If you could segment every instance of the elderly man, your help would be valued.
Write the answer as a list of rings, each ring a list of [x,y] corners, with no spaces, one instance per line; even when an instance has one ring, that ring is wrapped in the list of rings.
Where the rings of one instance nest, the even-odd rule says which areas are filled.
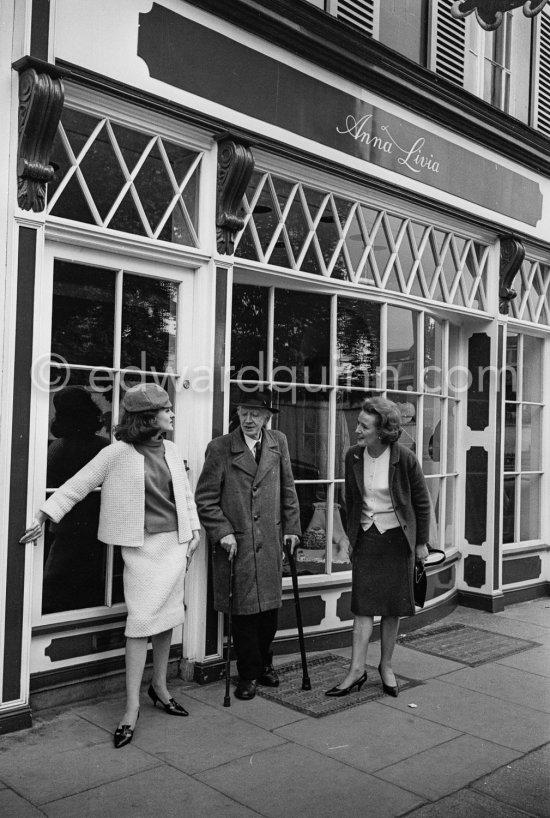
[[[299,506],[293,479],[286,437],[280,432],[267,429],[267,425],[273,413],[279,411],[272,407],[271,390],[263,387],[247,388],[240,391],[237,411],[240,426],[233,432],[214,439],[207,448],[205,464],[199,479],[195,497],[200,520],[213,547],[214,605],[217,611],[227,612],[230,561],[235,560],[232,611],[233,637],[239,680],[234,694],[240,699],[249,700],[255,697],[257,684],[277,687],[280,681],[272,664],[272,644],[277,628],[278,610],[281,605],[282,541],[288,541],[292,552],[296,546],[301,532]]]

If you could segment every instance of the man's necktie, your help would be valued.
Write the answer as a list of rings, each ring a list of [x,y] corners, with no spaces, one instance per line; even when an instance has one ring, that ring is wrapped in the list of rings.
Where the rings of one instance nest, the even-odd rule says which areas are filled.
[[[257,464],[259,463],[261,455],[261,441],[258,441],[254,446],[254,456]]]

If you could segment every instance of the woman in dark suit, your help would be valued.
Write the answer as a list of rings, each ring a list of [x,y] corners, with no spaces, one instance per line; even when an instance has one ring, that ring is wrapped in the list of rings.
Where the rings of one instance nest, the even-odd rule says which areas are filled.
[[[352,564],[352,595],[351,608],[354,618],[352,653],[349,671],[341,683],[326,692],[327,696],[347,696],[355,687],[359,691],[367,678],[365,668],[368,645],[372,634],[374,617],[381,616],[381,658],[379,671],[384,691],[397,698],[399,689],[392,667],[392,657],[397,636],[400,617],[414,615],[413,576],[415,560],[424,561],[428,555],[428,543],[431,505],[427,486],[416,456],[408,449],[397,442],[401,434],[401,418],[398,407],[387,399],[375,397],[366,399],[359,414],[356,431],[358,443],[346,453],[345,478],[347,525]]]

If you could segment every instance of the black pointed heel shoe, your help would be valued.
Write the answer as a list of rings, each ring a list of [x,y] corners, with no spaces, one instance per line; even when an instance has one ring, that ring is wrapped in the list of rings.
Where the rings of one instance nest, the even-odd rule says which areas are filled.
[[[148,689],[148,694],[153,702],[154,706],[159,702],[164,709],[169,715],[178,716],[187,716],[189,715],[188,711],[173,698],[169,699],[168,703],[164,703],[157,694],[152,685],[150,685]]]
[[[382,686],[385,693],[393,697],[397,698],[399,694],[399,686],[396,678],[396,685],[394,686],[387,685],[384,681],[382,677],[381,667],[379,664],[378,669],[382,683]]]
[[[123,724],[117,727],[114,734],[114,747],[118,749],[124,747],[132,741],[136,725],[139,718],[139,711],[133,728],[128,724]]]
[[[336,686],[325,692],[325,696],[334,697],[338,697],[342,696],[347,695],[357,686],[357,692],[360,692],[361,688],[367,680],[367,672],[365,671],[359,679],[358,679],[349,686],[345,688],[340,688]]]

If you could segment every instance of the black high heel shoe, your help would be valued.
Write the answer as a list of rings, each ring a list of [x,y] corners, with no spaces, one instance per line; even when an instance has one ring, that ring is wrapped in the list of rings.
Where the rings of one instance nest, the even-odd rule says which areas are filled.
[[[353,688],[357,687],[357,692],[360,692],[361,688],[367,680],[367,672],[365,671],[359,679],[358,679],[349,686],[345,688],[340,688],[336,686],[325,692],[325,696],[336,697],[347,695],[353,690]]]
[[[180,716],[187,716],[189,715],[188,711],[173,698],[169,699],[168,703],[163,703],[151,684],[148,689],[148,694],[153,702],[154,706],[159,702],[164,709],[169,715]]]
[[[117,727],[114,734],[114,747],[118,749],[128,744],[132,741],[136,724],[139,717],[139,711],[133,728],[128,724],[123,724]]]
[[[378,669],[381,679],[384,692],[389,695],[393,697],[397,698],[399,694],[399,686],[396,678],[396,685],[394,686],[387,685],[384,681],[382,677],[381,667],[379,664]]]

